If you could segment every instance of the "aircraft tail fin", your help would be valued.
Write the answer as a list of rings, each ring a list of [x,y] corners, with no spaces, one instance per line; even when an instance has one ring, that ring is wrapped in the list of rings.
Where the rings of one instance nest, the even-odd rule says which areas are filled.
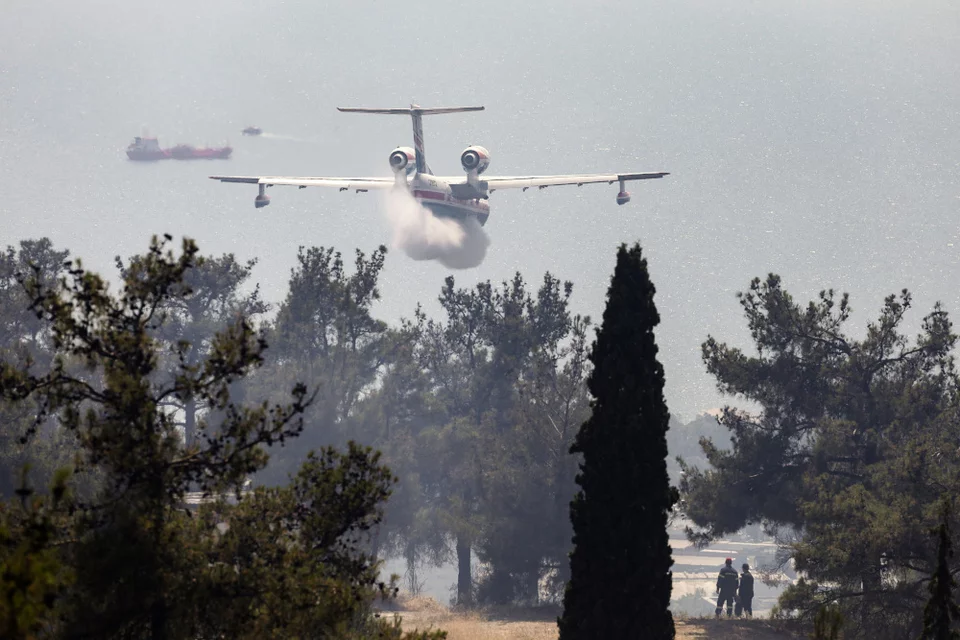
[[[409,115],[413,123],[413,133],[416,158],[416,169],[418,173],[429,173],[425,155],[422,126],[422,116],[477,111],[485,110],[483,106],[472,106],[425,108],[412,104],[409,108],[363,108],[337,107],[338,111],[348,113],[384,114],[391,115]]]

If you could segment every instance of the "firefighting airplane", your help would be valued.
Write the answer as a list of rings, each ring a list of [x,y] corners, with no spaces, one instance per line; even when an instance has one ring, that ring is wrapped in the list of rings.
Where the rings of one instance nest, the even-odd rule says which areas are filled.
[[[388,160],[395,177],[357,177],[209,176],[214,180],[224,182],[258,184],[259,192],[255,199],[255,208],[266,207],[271,202],[264,189],[276,185],[307,187],[337,187],[340,191],[355,190],[359,193],[375,189],[385,190],[393,188],[406,189],[423,206],[437,216],[461,219],[474,218],[483,226],[489,215],[489,206],[486,201],[490,193],[500,189],[537,187],[541,189],[552,186],[619,182],[619,191],[616,198],[617,205],[623,205],[631,199],[625,188],[626,181],[662,178],[670,173],[663,172],[529,176],[481,177],[490,164],[490,154],[484,147],[473,145],[464,150],[459,158],[466,176],[440,177],[434,175],[426,161],[422,124],[422,116],[485,110],[483,106],[465,107],[426,108],[411,104],[409,108],[337,108],[341,112],[375,114],[410,115],[413,123],[414,148],[399,147],[390,153]]]

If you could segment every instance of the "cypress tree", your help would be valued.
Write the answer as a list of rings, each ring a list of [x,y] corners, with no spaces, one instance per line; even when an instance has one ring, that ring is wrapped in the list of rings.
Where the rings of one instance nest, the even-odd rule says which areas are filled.
[[[588,383],[592,397],[592,417],[582,425],[570,452],[584,454],[577,480],[580,489],[571,504],[570,513],[574,531],[570,581],[565,590],[563,616],[558,620],[561,640],[612,638],[624,639],[647,638],[654,640],[675,638],[675,628],[669,608],[672,583],[672,558],[666,530],[668,513],[677,499],[677,493],[669,484],[666,463],[669,413],[663,397],[664,374],[657,353],[653,330],[660,320],[653,300],[655,291],[638,243],[631,248],[621,244],[600,329],[590,355],[594,368]]]
[[[941,524],[933,532],[938,538],[937,552],[938,562],[929,587],[931,596],[924,610],[924,628],[920,640],[960,640],[960,632],[952,628],[960,616],[960,609],[952,597],[952,589],[957,586],[950,569],[950,561],[953,555],[948,523],[949,517],[949,507],[945,504],[943,508]]]

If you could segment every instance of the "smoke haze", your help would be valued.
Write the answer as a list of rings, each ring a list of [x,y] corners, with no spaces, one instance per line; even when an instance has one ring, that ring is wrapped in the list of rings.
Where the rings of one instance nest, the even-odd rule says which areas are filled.
[[[390,226],[364,216],[384,217],[377,194],[275,187],[270,208],[253,209],[254,187],[209,181],[207,175],[388,176],[387,153],[411,142],[410,118],[349,116],[335,107],[484,104],[487,112],[433,117],[424,122],[428,156],[439,175],[458,175],[461,150],[476,142],[494,152],[493,174],[516,175],[662,170],[671,176],[637,184],[630,205],[615,205],[616,186],[495,191],[495,214],[485,226],[498,240],[477,269],[458,272],[460,284],[552,274],[573,281],[576,312],[601,317],[618,244],[639,239],[648,253],[662,322],[656,330],[671,412],[689,418],[726,402],[702,364],[700,345],[708,333],[751,346],[736,296],[756,276],[777,271],[798,299],[810,299],[827,287],[853,294],[860,330],[886,295],[905,287],[915,293],[914,309],[928,309],[939,299],[952,314],[960,311],[959,145],[953,132],[960,130],[960,2],[867,0],[791,2],[575,0],[550,4],[491,0],[466,21],[459,3],[425,0],[412,12],[408,3],[192,0],[111,2],[39,1],[6,3],[0,26],[0,172],[6,184],[0,206],[0,247],[45,235],[102,274],[115,273],[111,257],[141,253],[150,234],[167,232],[196,238],[203,254],[260,258],[253,275],[269,302],[282,303],[298,245],[367,249],[392,241]],[[389,322],[409,315],[415,300],[437,314],[436,290],[451,270],[436,260],[413,261],[397,250],[384,268],[378,317]],[[144,124],[163,146],[231,142],[235,152],[228,161],[134,163],[123,150]],[[250,123],[264,128],[264,139],[240,135]],[[479,32],[485,34],[482,50],[467,46]],[[398,56],[398,34],[410,34]]]
[[[490,242],[489,237],[476,220],[471,218],[461,221],[449,218],[437,217],[415,200],[410,193],[401,189],[389,191],[384,199],[384,208],[393,231],[393,245],[414,260],[434,260],[450,269],[466,269],[476,267],[482,263]]]

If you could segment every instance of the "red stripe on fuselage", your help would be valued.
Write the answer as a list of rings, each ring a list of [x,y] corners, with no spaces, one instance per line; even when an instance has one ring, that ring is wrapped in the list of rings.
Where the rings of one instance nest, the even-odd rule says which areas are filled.
[[[440,201],[448,200],[455,201],[454,199],[449,197],[445,194],[441,192],[426,191],[420,190],[413,190],[413,197],[418,198],[436,200],[442,200]]]
[[[489,213],[489,206],[485,201],[479,200],[464,200],[458,199],[447,193],[415,189],[411,192],[415,199],[438,202],[443,202],[453,207],[465,210],[474,213]]]

